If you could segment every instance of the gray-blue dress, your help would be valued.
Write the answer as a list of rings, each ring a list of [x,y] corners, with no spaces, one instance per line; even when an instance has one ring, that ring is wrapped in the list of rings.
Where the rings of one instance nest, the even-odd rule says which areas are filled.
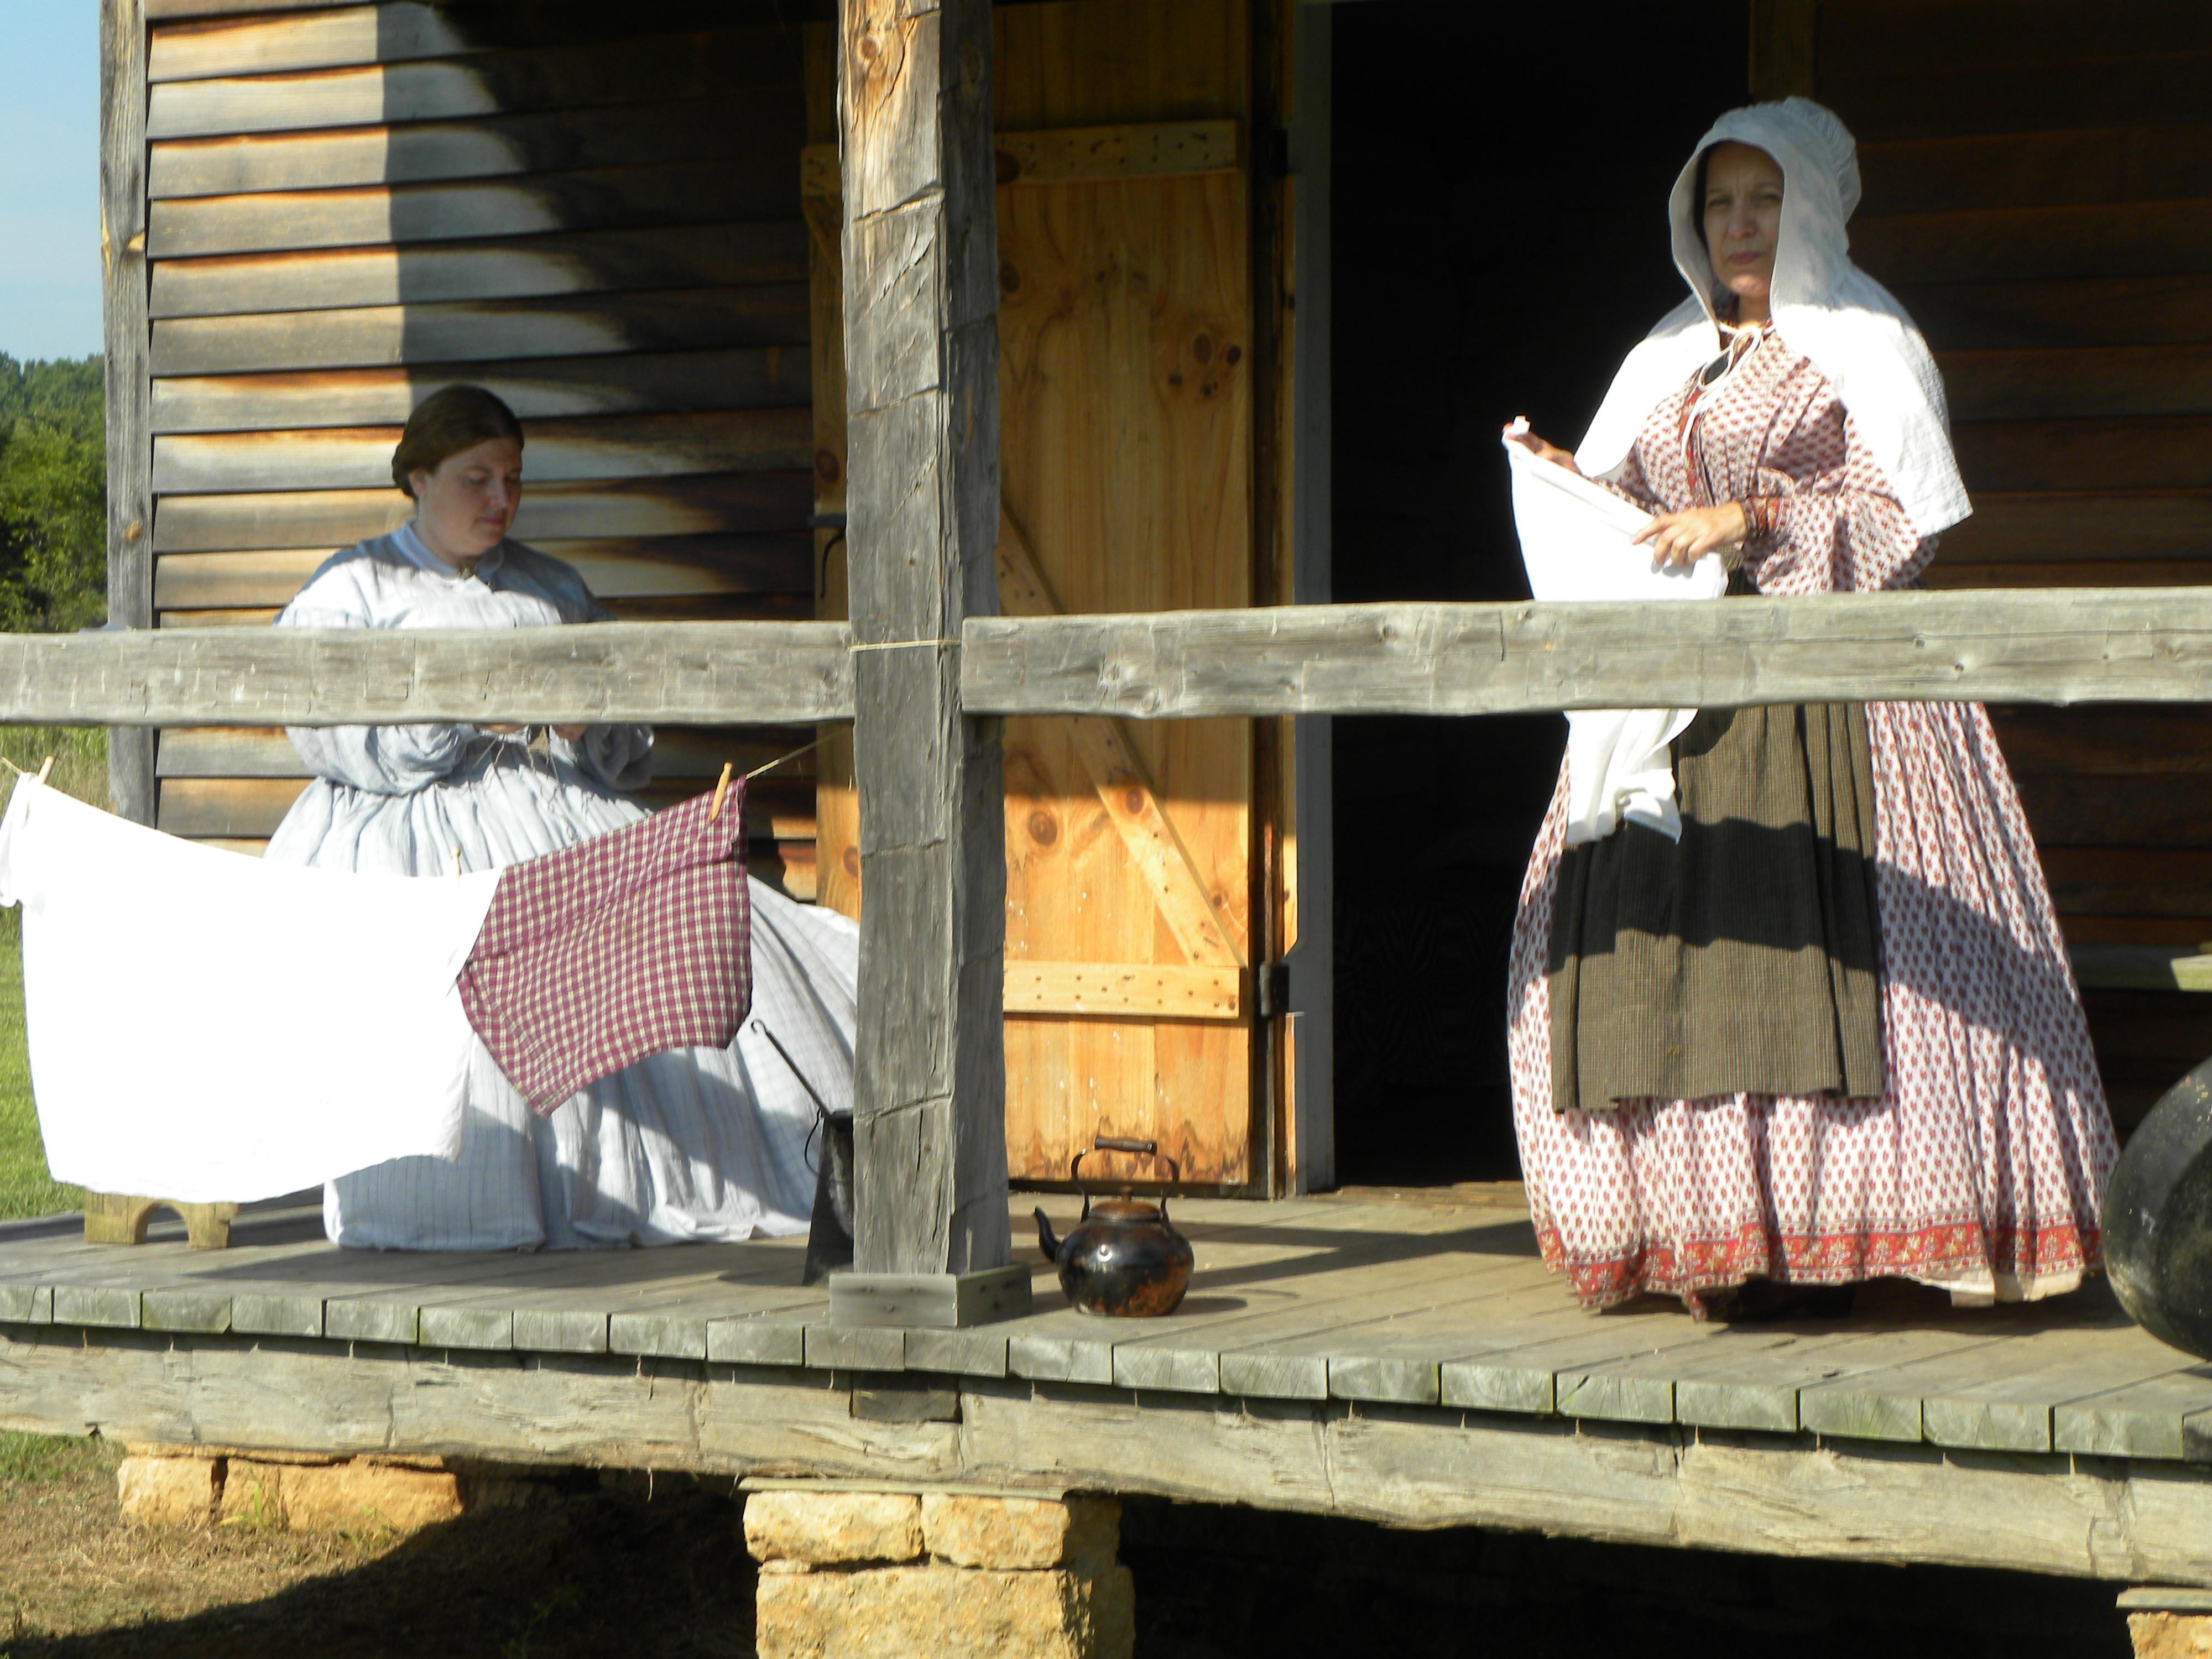
[[[727,1050],[678,1050],[651,1057],[579,1093],[544,1120],[535,1116],[477,1044],[459,1160],[401,1159],[343,1177],[325,1188],[329,1235],[343,1245],[434,1249],[643,1244],[803,1231],[813,1194],[806,1148],[815,1109],[782,1059],[749,1024]],[[623,794],[649,779],[653,733],[641,726],[592,726],[579,742],[542,734],[538,746],[460,724],[291,729],[290,738],[316,778],[292,807],[266,851],[270,860],[321,867],[438,877],[514,863],[638,820],[644,812]],[[276,622],[289,628],[499,629],[600,621],[607,615],[571,566],[509,540],[465,573],[443,564],[408,527],[333,556]],[[858,932],[843,916],[793,902],[752,882],[754,1016],[773,1030],[833,1108],[850,1104]],[[404,1032],[363,1030],[364,1044],[405,1040]]]

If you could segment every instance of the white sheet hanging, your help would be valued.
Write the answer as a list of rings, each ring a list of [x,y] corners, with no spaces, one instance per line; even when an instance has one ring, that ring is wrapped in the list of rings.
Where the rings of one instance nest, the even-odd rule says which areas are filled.
[[[1727,574],[1718,556],[1708,554],[1688,569],[1654,568],[1651,547],[1632,541],[1650,521],[1648,514],[1589,480],[1540,457],[1509,438],[1504,445],[1509,459],[1516,523],[1532,593],[1540,602],[1665,601],[1717,599],[1726,593]],[[1679,842],[1680,823],[1668,746],[1695,719],[1695,709],[1570,711],[1568,751],[1570,801],[1566,844],[1588,843],[1610,834],[1624,821],[1645,825]]]
[[[454,1157],[472,1035],[455,986],[499,881],[495,871],[434,881],[283,867],[178,839],[111,816],[24,777],[0,823],[0,903],[22,905],[27,1024],[33,1093],[52,1176],[96,1189],[199,1201],[245,1200],[281,1194],[398,1157]]]

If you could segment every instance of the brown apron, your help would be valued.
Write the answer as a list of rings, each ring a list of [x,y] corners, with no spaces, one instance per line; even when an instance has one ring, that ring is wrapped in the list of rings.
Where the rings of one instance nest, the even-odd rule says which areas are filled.
[[[1547,962],[1554,1109],[1604,1111],[1632,1099],[1692,1100],[1741,1094],[1873,1097],[1883,1092],[1873,781],[1863,704],[1845,703],[1703,711],[1672,747],[1683,831],[1679,843],[1637,823],[1565,852],[1555,891]]]

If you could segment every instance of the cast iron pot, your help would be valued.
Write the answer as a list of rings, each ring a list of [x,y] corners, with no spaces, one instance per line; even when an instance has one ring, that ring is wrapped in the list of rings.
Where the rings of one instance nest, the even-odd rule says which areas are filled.
[[[1080,1178],[1080,1164],[1093,1152],[1126,1152],[1152,1157],[1166,1166],[1171,1182],[1181,1178],[1176,1161],[1158,1155],[1156,1141],[1098,1136],[1092,1148],[1075,1155],[1070,1176],[1085,1197],[1081,1218],[1065,1239],[1056,1239],[1042,1207],[1035,1211],[1041,1245],[1047,1258],[1056,1264],[1061,1285],[1072,1304],[1086,1312],[1112,1316],[1157,1316],[1171,1313],[1183,1298],[1194,1266],[1193,1248],[1169,1220],[1165,1199],[1158,1203],[1138,1200],[1127,1188],[1115,1196],[1097,1200]]]
[[[2212,1060],[2207,1060],[2163,1096],[2131,1136],[2114,1170],[2106,1204],[2105,1262],[2114,1289],[2128,1312],[2159,1340],[2197,1357],[2212,1358]]]

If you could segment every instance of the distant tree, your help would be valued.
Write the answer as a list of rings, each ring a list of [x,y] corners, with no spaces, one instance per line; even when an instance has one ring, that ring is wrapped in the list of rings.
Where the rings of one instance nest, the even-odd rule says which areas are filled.
[[[104,374],[100,358],[21,362],[0,353],[0,628],[9,631],[65,631],[100,623],[106,613]]]

